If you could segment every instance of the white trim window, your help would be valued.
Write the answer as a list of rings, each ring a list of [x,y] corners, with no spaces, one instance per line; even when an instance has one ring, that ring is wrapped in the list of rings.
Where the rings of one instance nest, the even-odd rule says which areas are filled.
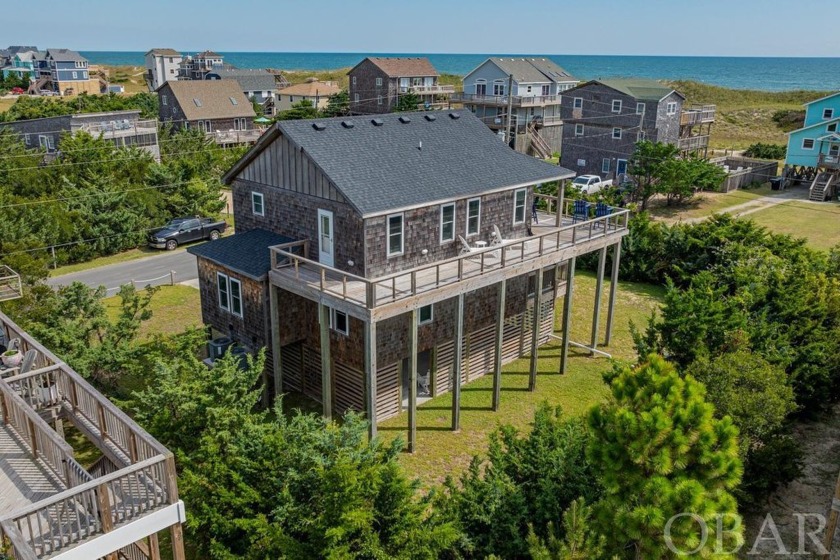
[[[360,94],[356,93],[354,95],[354,103],[359,103],[360,101]]]
[[[417,315],[418,325],[422,325],[429,324],[433,322],[433,303],[425,306],[419,307]]]
[[[645,114],[645,107],[646,107],[645,103],[641,102],[637,102],[636,107],[636,113],[637,115],[641,115]]]
[[[675,115],[677,111],[677,103],[675,102],[669,102],[666,107],[666,111],[667,115]]]
[[[837,123],[835,122],[830,124],[826,127],[827,132],[836,132],[837,130]]]
[[[825,108],[823,111],[823,119],[825,120],[832,119],[834,115],[834,109],[832,108]]]
[[[381,95],[377,96],[377,103],[378,105],[382,105],[383,103],[383,97],[384,96]]]
[[[619,127],[614,127],[612,130],[612,139],[620,140],[622,137],[622,129]]]
[[[610,158],[603,158],[602,161],[602,170],[601,168],[602,173],[606,174],[610,172]]]
[[[814,139],[809,138],[805,138],[802,142],[802,149],[805,150],[813,150],[815,145],[815,143]]]
[[[574,97],[576,98],[573,98],[573,109],[582,109],[583,107],[583,98],[578,97]]]
[[[356,76],[352,76],[352,84],[355,86],[357,82]]]
[[[167,106],[167,96],[165,95],[161,95],[160,97],[161,101],[161,105],[166,106]]]
[[[525,223],[527,190],[526,188],[514,190],[514,202],[513,225]]]
[[[456,208],[454,203],[441,205],[440,210],[440,243],[443,244],[449,242],[454,241],[455,237],[455,216]]]
[[[339,311],[333,308],[329,308],[330,312],[329,315],[330,329],[345,336],[349,336],[349,317],[345,312]]]
[[[401,213],[387,216],[386,222],[387,230],[387,256],[389,257],[403,254],[404,248],[404,215]]]
[[[254,215],[260,216],[264,216],[264,194],[257,192],[251,192],[252,204],[252,211]]]
[[[505,86],[504,81],[500,80],[495,80],[493,86],[493,96],[505,96]]]
[[[375,84],[377,87],[381,87],[383,82],[381,77],[377,77],[375,83]]]
[[[620,100],[613,100],[612,103],[612,112],[615,113],[621,113],[622,107],[622,101]]]
[[[227,311],[236,316],[243,317],[243,311],[241,285],[240,281],[220,272],[217,272],[217,285],[218,301],[220,309]]]
[[[579,123],[575,124],[574,135],[577,137],[584,136],[584,125]]]
[[[479,95],[484,96],[487,92],[487,86],[486,79],[476,79],[474,86],[475,95]]]
[[[474,198],[467,201],[467,214],[466,235],[468,236],[477,235],[480,230],[480,218],[481,198]]]

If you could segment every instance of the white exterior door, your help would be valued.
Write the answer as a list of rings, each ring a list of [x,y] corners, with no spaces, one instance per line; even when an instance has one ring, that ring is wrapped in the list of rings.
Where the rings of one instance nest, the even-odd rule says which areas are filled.
[[[333,219],[333,213],[319,208],[318,213],[318,228],[319,250],[319,262],[330,267],[334,266],[334,242]]]

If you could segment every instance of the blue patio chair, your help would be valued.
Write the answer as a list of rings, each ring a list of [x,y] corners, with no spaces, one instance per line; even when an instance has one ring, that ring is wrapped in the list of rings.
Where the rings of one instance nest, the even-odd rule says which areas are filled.
[[[612,213],[612,208],[606,204],[602,202],[598,202],[595,207],[595,218],[602,218]],[[602,224],[606,224],[605,220]]]
[[[576,223],[578,221],[586,221],[589,216],[589,203],[584,200],[575,200],[574,204],[573,215],[573,223]]]

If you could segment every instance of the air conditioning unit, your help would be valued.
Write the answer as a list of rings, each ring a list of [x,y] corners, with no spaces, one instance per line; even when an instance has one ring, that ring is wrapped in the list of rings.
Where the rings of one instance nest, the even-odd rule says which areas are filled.
[[[239,359],[239,369],[243,370],[247,369],[248,364],[247,359],[248,353],[246,348],[242,346],[237,345],[230,348],[230,354]]]
[[[210,359],[215,360],[221,358],[227,350],[233,343],[232,339],[228,337],[220,337],[210,341],[208,344],[208,352]]]

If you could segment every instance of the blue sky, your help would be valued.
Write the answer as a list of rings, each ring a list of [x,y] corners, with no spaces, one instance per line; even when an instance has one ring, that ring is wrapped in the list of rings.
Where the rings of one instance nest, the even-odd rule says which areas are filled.
[[[283,0],[75,0],[71,1],[41,0],[36,7],[18,0],[0,0],[3,23],[0,27],[1,44],[34,44],[40,47],[65,47],[81,50],[145,51],[154,47],[170,47],[189,52],[209,48],[220,51],[319,52],[384,52],[589,54],[765,56],[840,56],[840,34],[826,32],[820,21],[820,14],[833,18],[839,6],[827,0],[698,0],[579,0],[575,1],[425,0],[406,2],[375,0],[313,0],[308,2]]]

